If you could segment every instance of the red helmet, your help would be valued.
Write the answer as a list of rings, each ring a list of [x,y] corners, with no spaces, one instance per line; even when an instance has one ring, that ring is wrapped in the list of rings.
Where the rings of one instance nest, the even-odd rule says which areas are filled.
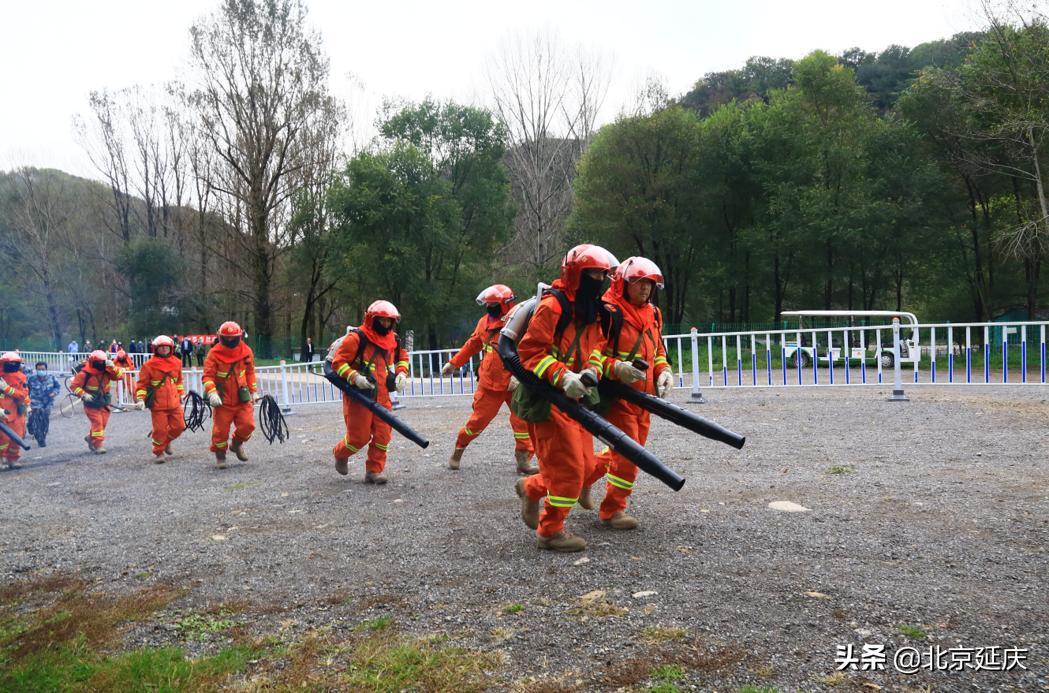
[[[0,363],[21,363],[22,361],[21,357],[19,353],[15,351],[8,351],[0,354]]]
[[[169,347],[174,348],[174,340],[170,337],[163,335],[159,335],[151,342],[155,350],[158,347],[165,346]]]
[[[664,280],[660,269],[655,263],[645,257],[629,257],[618,266],[614,275],[611,287],[613,294],[619,297],[624,297],[625,282],[629,283],[644,279],[650,280],[655,284],[655,288],[664,289]]]
[[[121,359],[125,359],[127,358],[127,354],[125,350],[121,349],[119,349],[116,353],[117,358]]]
[[[384,300],[377,300],[368,306],[364,318],[365,324],[370,324],[371,319],[376,317],[387,318],[398,321],[401,317],[397,309],[391,302]]]
[[[561,279],[568,291],[573,291],[578,288],[581,274],[585,269],[597,269],[607,272],[613,269],[619,264],[617,259],[608,251],[600,246],[589,244],[582,244],[574,247],[566,254],[561,267]]]
[[[99,350],[95,350],[90,353],[88,359],[92,361],[104,361],[108,360],[108,355],[105,351]]]
[[[500,284],[495,284],[486,288],[477,296],[476,301],[479,305],[499,304],[501,311],[504,315],[515,300],[514,292],[508,286]]]
[[[221,337],[238,337],[243,336],[243,330],[235,321],[225,321],[220,327],[217,334]]]

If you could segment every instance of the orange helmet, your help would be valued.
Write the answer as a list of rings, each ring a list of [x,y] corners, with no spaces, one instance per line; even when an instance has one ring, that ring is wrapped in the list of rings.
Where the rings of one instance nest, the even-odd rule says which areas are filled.
[[[664,280],[660,269],[655,263],[645,257],[629,257],[617,267],[612,281],[611,288],[614,296],[623,297],[625,293],[625,283],[630,283],[644,279],[651,280],[658,289],[664,289]]]
[[[369,324],[372,319],[376,317],[387,318],[398,321],[401,317],[397,309],[391,302],[384,300],[377,300],[368,306],[364,318],[365,324]]]
[[[498,303],[508,306],[515,300],[515,296],[512,290],[508,286],[501,284],[495,284],[486,288],[477,296],[476,301],[478,305],[494,304]]]
[[[127,358],[127,354],[125,350],[121,349],[119,349],[116,353],[117,358],[121,359],[125,359]]]
[[[221,337],[239,337],[243,336],[243,330],[235,321],[225,321],[220,327],[217,334]]]
[[[91,361],[100,361],[104,362],[109,359],[107,353],[101,350],[93,350],[89,355],[88,359]]]
[[[0,363],[21,363],[22,361],[21,357],[19,353],[15,351],[8,351],[0,354]]]
[[[574,247],[566,254],[561,266],[561,279],[568,291],[575,291],[579,286],[580,276],[585,269],[597,269],[607,272],[615,268],[619,264],[614,255],[600,246],[589,244],[582,244]]]
[[[165,346],[169,347],[174,348],[174,341],[172,338],[165,335],[159,335],[151,342],[155,350],[158,347]]]

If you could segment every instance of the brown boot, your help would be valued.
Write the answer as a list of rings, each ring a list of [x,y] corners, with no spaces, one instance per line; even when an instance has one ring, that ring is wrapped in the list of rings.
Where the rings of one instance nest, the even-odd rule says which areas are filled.
[[[344,476],[348,474],[348,459],[335,458],[335,469],[339,474]]]
[[[94,446],[91,440],[90,436],[85,436],[84,440],[86,443],[88,447],[89,452],[94,452]]]
[[[223,469],[227,468],[226,458],[226,454],[225,450],[218,450],[215,452],[215,456],[218,468]]]
[[[372,473],[374,472],[367,471],[364,479],[365,483],[370,483],[378,485],[383,485],[387,483],[388,479],[382,472]]]
[[[449,469],[456,470],[460,469],[460,462],[466,448],[460,448],[456,447],[453,451],[449,459],[448,464]]]
[[[540,549],[558,552],[578,552],[586,549],[586,543],[584,539],[565,530],[562,531],[550,537],[545,537],[541,535],[537,535],[537,545]]]
[[[639,525],[639,519],[629,515],[622,511],[618,511],[609,518],[601,521],[610,528],[618,530],[628,530],[637,528]]]
[[[525,479],[517,479],[515,486],[515,492],[521,500],[521,517],[526,526],[533,530],[537,529],[539,522],[540,506],[539,502],[531,500],[525,492]]]
[[[591,487],[584,485],[581,491],[577,502],[580,507],[587,510],[592,510],[594,506],[591,494]]]
[[[532,475],[538,473],[539,469],[536,465],[530,463],[532,453],[526,450],[516,450],[515,455],[517,470],[518,473],[524,475]]]
[[[245,462],[249,460],[248,456],[246,454],[243,449],[243,442],[238,440],[234,439],[230,446],[231,451],[234,452],[239,461]]]
[[[172,447],[170,442],[169,441],[165,448],[164,453],[169,456],[174,454]]]

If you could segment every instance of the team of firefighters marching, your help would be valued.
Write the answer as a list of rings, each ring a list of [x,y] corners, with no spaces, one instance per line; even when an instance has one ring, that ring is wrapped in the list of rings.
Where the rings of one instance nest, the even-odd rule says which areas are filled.
[[[516,301],[511,289],[497,283],[481,292],[476,301],[486,309],[468,340],[446,365],[441,375],[448,376],[478,353],[483,353],[471,416],[460,430],[447,466],[458,471],[467,448],[491,422],[503,404],[509,405],[518,480],[515,487],[524,523],[536,532],[538,548],[564,552],[583,551],[587,542],[564,527],[572,507],[593,508],[589,487],[604,477],[606,492],[598,511],[599,520],[616,531],[637,528],[638,520],[625,512],[639,469],[632,463],[608,447],[595,455],[591,433],[556,407],[529,409],[524,389],[493,353]],[[516,348],[524,367],[574,400],[587,399],[595,394],[595,383],[606,377],[664,399],[672,386],[672,375],[663,345],[661,312],[651,302],[656,291],[664,286],[661,271],[651,260],[632,256],[621,264],[603,247],[586,244],[573,247],[563,260],[560,276],[540,299]],[[253,354],[236,322],[225,322],[218,331],[219,341],[206,356],[201,383],[214,415],[210,447],[219,468],[226,467],[227,451],[247,462],[244,447],[255,429],[253,406],[258,397]],[[408,381],[408,356],[394,329],[401,316],[393,304],[382,299],[369,305],[361,325],[352,328],[328,350],[332,369],[351,386],[370,394],[383,408],[392,409],[391,392],[403,390]],[[135,409],[150,409],[152,422],[150,438],[153,460],[160,464],[173,453],[172,444],[184,430],[182,404],[185,392],[181,365],[170,337],[160,336],[153,341],[153,356],[142,365],[134,389]],[[337,473],[347,475],[349,458],[367,446],[365,482],[387,484],[384,472],[392,428],[359,401],[343,395],[344,436],[332,449]],[[70,390],[83,401],[90,428],[85,440],[91,453],[102,454],[110,408],[110,384],[127,377],[131,364],[110,359],[104,351],[94,351],[70,383]],[[31,408],[29,389],[17,352],[0,354],[0,417],[15,434],[24,437]],[[643,446],[650,426],[648,411],[624,400],[613,399],[604,417]],[[0,431],[0,457],[10,466],[17,465],[20,449]]]

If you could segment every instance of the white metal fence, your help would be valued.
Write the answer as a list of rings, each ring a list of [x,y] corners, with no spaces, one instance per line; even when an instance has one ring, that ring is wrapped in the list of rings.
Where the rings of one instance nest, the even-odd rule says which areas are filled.
[[[701,390],[747,387],[837,387],[893,384],[895,391],[911,385],[1046,385],[1046,322],[1012,322],[1006,323],[919,324],[913,328],[890,324],[870,326],[680,334],[664,337],[678,388],[690,389],[693,401],[702,401]],[[269,394],[286,407],[341,401],[341,393],[321,375],[321,361],[306,364],[293,363],[256,367],[260,393]],[[400,397],[443,397],[472,395],[477,385],[477,356],[450,376],[442,377],[440,372],[457,349],[412,351],[409,360],[409,385]],[[48,352],[20,352],[26,364],[44,360],[52,371],[69,374],[72,366],[88,355]],[[132,386],[138,372],[133,372],[117,385],[115,401],[124,405],[133,399]],[[184,369],[186,388],[201,392],[201,368]],[[148,355],[136,354],[138,364]]]

